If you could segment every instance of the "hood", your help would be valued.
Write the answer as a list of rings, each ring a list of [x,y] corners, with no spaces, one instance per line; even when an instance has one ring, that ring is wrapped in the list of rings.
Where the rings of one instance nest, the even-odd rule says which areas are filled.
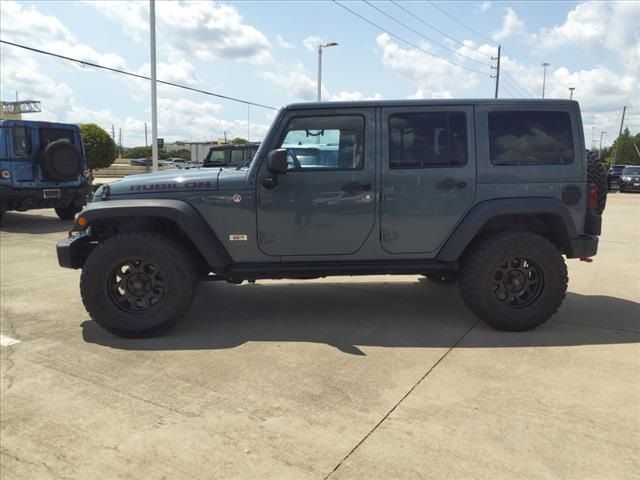
[[[220,172],[220,168],[192,168],[190,169],[178,169],[154,173],[150,173],[131,175],[109,184],[110,195],[126,195],[150,193],[161,193],[212,190],[218,190],[218,176]]]
[[[218,188],[221,190],[240,190],[248,188],[247,183],[248,168],[243,168],[238,170],[234,167],[221,169],[218,178]]]

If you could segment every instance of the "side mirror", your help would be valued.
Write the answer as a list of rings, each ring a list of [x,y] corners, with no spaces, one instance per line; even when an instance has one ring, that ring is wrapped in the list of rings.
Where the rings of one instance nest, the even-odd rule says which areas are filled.
[[[267,159],[267,169],[271,172],[275,174],[286,174],[288,168],[287,159],[287,149],[276,149],[269,152]]]

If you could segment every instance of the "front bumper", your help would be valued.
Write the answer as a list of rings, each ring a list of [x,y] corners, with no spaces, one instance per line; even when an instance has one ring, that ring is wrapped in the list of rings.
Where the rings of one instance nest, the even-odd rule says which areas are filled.
[[[58,241],[56,247],[58,262],[61,267],[68,268],[77,269],[82,267],[86,259],[96,244],[91,242],[90,237],[85,234],[81,235],[77,235]]]
[[[58,187],[31,189],[14,188],[10,186],[0,185],[0,205],[3,211],[12,210],[24,211],[39,208],[51,208],[66,207],[72,204],[80,206],[86,205],[89,193],[91,192],[91,185],[87,183],[76,187]]]
[[[595,256],[597,252],[599,239],[594,235],[581,235],[580,237],[570,240],[571,251],[567,253],[567,258],[582,258]]]
[[[620,191],[640,191],[640,180],[635,180],[631,181],[626,181],[628,182],[622,181],[620,184]]]

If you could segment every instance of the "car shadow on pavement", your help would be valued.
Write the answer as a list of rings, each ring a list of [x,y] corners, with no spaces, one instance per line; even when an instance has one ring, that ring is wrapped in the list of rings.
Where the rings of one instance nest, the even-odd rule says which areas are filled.
[[[5,212],[2,217],[2,221],[0,225],[0,231],[13,233],[44,234],[58,232],[63,235],[71,229],[73,221],[63,221],[55,216],[49,216],[30,213],[14,212]]]
[[[475,324],[473,334],[464,339],[461,348],[544,347],[633,343],[640,343],[640,303],[616,298],[568,293],[563,307],[547,324],[533,331],[520,333],[499,332],[480,322],[465,308],[454,285],[437,285],[426,280],[399,282],[297,283],[280,282],[237,285],[204,283],[200,285],[196,300],[188,315],[174,328],[162,336],[148,339],[123,339],[107,333],[91,320],[81,323],[85,342],[126,350],[177,350],[234,348],[248,342],[311,342],[331,345],[348,354],[365,355],[360,346],[450,348]]]

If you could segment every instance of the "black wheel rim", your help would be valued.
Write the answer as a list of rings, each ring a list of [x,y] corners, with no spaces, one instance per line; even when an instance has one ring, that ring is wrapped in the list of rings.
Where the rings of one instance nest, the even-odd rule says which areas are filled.
[[[544,278],[542,270],[537,263],[529,259],[522,257],[513,257],[504,260],[495,270],[493,280],[493,289],[496,299],[502,304],[511,308],[519,309],[528,307],[537,301],[541,296],[544,286]]]
[[[136,259],[123,261],[112,271],[108,281],[108,289],[110,297],[116,306],[126,313],[133,314],[144,314],[159,304],[165,296],[166,287],[164,277],[157,267],[153,264],[144,260]]]

